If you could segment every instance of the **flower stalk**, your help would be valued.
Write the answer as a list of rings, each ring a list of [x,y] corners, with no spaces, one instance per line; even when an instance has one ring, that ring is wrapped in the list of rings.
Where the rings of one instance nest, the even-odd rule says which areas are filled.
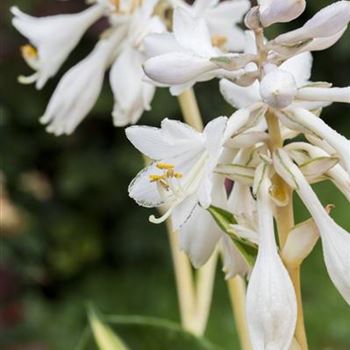
[[[279,175],[275,175],[272,180],[274,192],[280,196],[285,196],[287,201],[286,206],[276,206],[275,211],[275,216],[278,233],[280,248],[282,250],[287,240],[289,234],[294,226],[293,190]],[[296,266],[290,266],[288,263],[284,262],[291,279],[295,291],[297,303],[297,320],[295,333],[295,337],[299,344],[302,350],[308,350],[307,338],[305,329],[301,291],[300,270],[300,265]],[[270,146],[271,152],[283,146],[283,141],[278,119],[271,110],[266,114],[266,118],[270,139]]]

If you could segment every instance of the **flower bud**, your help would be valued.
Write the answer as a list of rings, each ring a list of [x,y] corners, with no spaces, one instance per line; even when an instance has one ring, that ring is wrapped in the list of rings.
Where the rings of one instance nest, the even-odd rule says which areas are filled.
[[[306,4],[306,0],[286,0],[282,1],[278,0],[259,0],[260,10],[260,20],[263,26],[267,27],[275,23],[280,23],[289,22],[298,17],[304,12]]]
[[[294,98],[297,93],[297,88],[295,80],[292,74],[286,71],[275,69],[265,76],[261,82],[260,87],[260,93],[262,98],[265,103],[274,108],[282,109],[290,105]]]

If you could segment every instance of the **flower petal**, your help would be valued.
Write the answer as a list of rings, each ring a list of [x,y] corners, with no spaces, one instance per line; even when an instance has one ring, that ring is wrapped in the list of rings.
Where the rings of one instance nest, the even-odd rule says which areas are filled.
[[[291,108],[284,113],[277,113],[281,117],[281,121],[288,127],[295,130],[299,130],[305,133],[309,133],[324,141],[328,142],[337,152],[339,156],[342,160],[348,172],[350,173],[350,159],[349,155],[350,149],[350,141],[343,136],[339,134],[334,130],[330,127],[323,121],[312,113],[304,109],[300,108]]]
[[[286,71],[290,72],[293,76],[295,80],[298,87],[299,87],[307,83],[311,76],[311,72],[313,60],[312,56],[310,52],[306,52],[301,54],[300,54],[289,59],[282,64],[279,68]]]
[[[195,268],[199,268],[206,263],[214,251],[217,244],[222,235],[218,227],[208,212],[200,207],[197,207],[190,218],[189,218],[187,223],[180,228],[180,248],[186,252],[190,258],[192,263]]]
[[[341,227],[329,216],[309,184],[299,169],[292,161],[286,152],[280,149],[274,155],[274,162],[275,168],[279,175],[286,181],[295,187],[300,197],[312,216],[319,230],[323,247],[323,252],[326,265],[330,277],[340,293],[349,305],[350,303],[350,253],[350,234]]]
[[[153,164],[140,171],[130,184],[128,189],[129,195],[132,198],[140,205],[144,207],[150,208],[157,207],[164,204],[165,200],[161,196],[156,182],[150,182],[150,175],[154,175],[159,173],[159,168],[158,170],[154,162]]]
[[[173,31],[176,39],[180,45],[191,52],[198,54],[205,57],[210,56],[215,52],[211,44],[211,39],[210,35],[209,30],[205,21],[203,18],[196,18],[192,16],[190,12],[182,8],[179,7],[174,10],[173,25]]]
[[[259,186],[257,203],[258,207],[258,215],[259,247],[257,259],[250,278],[247,293],[247,309],[248,325],[251,341],[254,349],[288,350],[293,338],[296,323],[297,313],[296,298],[292,283],[287,272],[277,252],[277,248],[274,234],[273,211],[269,195],[270,182],[267,177],[266,172],[262,172],[266,174],[258,181],[262,184]]]
[[[235,84],[226,79],[222,79],[220,82],[220,91],[226,101],[234,107],[239,109],[248,107],[253,104],[261,100],[259,89],[259,84],[256,80],[253,85],[246,87],[242,87]]]
[[[174,52],[158,56],[153,57],[147,60],[144,65],[145,73],[152,79],[163,84],[170,85],[178,85],[186,83],[196,79],[199,76],[203,74],[217,69],[217,66],[208,59],[179,52]]]

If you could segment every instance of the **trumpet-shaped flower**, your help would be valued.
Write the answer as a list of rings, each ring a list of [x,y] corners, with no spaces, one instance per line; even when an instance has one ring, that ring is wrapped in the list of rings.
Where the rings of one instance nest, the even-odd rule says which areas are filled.
[[[350,264],[350,234],[337,224],[328,214],[320,202],[316,195],[298,167],[292,161],[288,155],[284,150],[280,149],[274,155],[274,167],[279,174],[290,186],[296,190],[307,208],[311,214],[319,230],[322,242],[324,257],[328,272],[333,282],[345,300],[350,304],[350,272],[349,268]]]
[[[130,17],[126,37],[123,41],[123,47],[119,56],[113,64],[110,74],[110,81],[114,96],[114,108],[112,113],[115,126],[124,126],[128,124],[133,124],[137,122],[145,110],[151,110],[150,105],[155,93],[155,86],[148,81],[145,81],[142,66],[146,58],[144,50],[144,38],[151,33],[160,33],[164,31],[165,27],[158,17],[152,15],[155,5],[155,1],[150,0],[145,2],[143,6],[136,10],[134,14]]]
[[[293,338],[297,315],[296,298],[292,283],[286,270],[278,254],[275,240],[273,218],[273,212],[272,203],[269,194],[271,183],[268,176],[268,168],[263,162],[257,169],[256,181],[257,202],[259,245],[258,256],[249,281],[247,293],[247,308],[248,326],[253,349],[288,350]]]
[[[59,83],[50,101],[44,114],[40,120],[43,124],[48,124],[47,130],[57,135],[72,133],[77,126],[93,107],[101,91],[105,72],[109,64],[116,47],[125,33],[124,28],[119,28],[108,37],[101,39],[92,52],[82,61],[68,71],[63,77]]]
[[[350,141],[338,133],[330,127],[323,121],[312,113],[302,108],[291,107],[283,111],[278,112],[277,114],[282,122],[288,127],[295,130],[298,130],[306,134],[310,134],[318,139],[326,141],[337,153],[337,154],[341,159],[347,172],[350,173],[350,160],[349,156],[350,148]]]
[[[22,53],[24,58],[30,67],[37,72],[29,77],[20,77],[20,81],[24,83],[32,83],[36,82],[36,86],[39,90],[44,86],[48,79],[55,75],[72,50],[77,44],[87,29],[95,22],[106,13],[106,5],[103,3],[98,3],[85,10],[80,13],[37,18],[25,14],[16,7],[10,8],[14,16],[12,23],[17,30],[30,41],[33,46],[29,45],[25,45],[22,49]]]
[[[174,231],[182,226],[189,218],[199,203],[204,208],[208,208],[212,201],[212,181],[213,172],[223,148],[223,136],[226,128],[227,118],[219,117],[210,122],[201,134],[185,124],[167,119],[163,121],[160,129],[148,127],[131,126],[126,131],[127,136],[134,146],[146,156],[153,160],[152,164],[140,172],[129,186],[129,195],[140,205],[146,207],[162,207],[165,211],[161,218],[149,217],[152,222],[159,223],[171,216]]]
[[[173,29],[173,33],[167,33],[156,35],[152,35],[145,39],[146,51],[149,57],[144,65],[145,72],[148,77],[161,86],[170,86],[172,94],[177,95],[189,88],[199,81],[206,81],[218,76],[223,77],[227,76],[233,79],[243,74],[243,71],[233,72],[221,68],[220,62],[216,62],[215,59],[225,54],[218,48],[213,46],[208,26],[204,18],[198,17],[194,17],[189,11],[182,8],[178,8],[174,10]]]
[[[218,0],[211,1],[205,0],[196,0],[192,5],[188,5],[184,0],[170,0],[174,7],[183,7],[195,17],[202,17],[207,23],[213,44],[228,51],[241,51],[244,46],[244,38],[243,31],[236,25],[242,21],[244,15],[248,10],[251,4],[246,0],[232,0],[221,2]]]

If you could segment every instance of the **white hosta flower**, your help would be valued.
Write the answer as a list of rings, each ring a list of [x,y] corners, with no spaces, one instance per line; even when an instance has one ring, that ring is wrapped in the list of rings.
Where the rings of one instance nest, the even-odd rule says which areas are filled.
[[[324,258],[328,272],[334,284],[345,300],[350,304],[350,253],[350,234],[336,223],[328,214],[309,184],[297,166],[292,161],[288,155],[284,150],[278,150],[274,156],[274,165],[276,170],[285,181],[296,190],[307,208],[311,214],[319,230],[322,242]]]
[[[317,138],[325,141],[336,150],[337,154],[341,159],[347,172],[350,173],[350,159],[349,155],[350,149],[350,141],[327,125],[324,121],[305,109],[301,108],[290,107],[284,111],[276,112],[282,122],[288,127],[295,130],[298,130],[306,134],[311,134]]]
[[[220,80],[220,90],[225,100],[236,108],[245,108],[257,102],[263,101],[268,105],[274,108],[283,108],[291,104],[297,104],[313,110],[328,104],[326,102],[317,100],[316,102],[307,100],[297,99],[297,94],[299,90],[306,85],[311,75],[312,61],[312,57],[310,53],[303,53],[287,60],[277,68],[269,64],[265,66],[266,74],[261,82],[256,80],[252,85],[246,87],[240,86],[226,79]],[[247,42],[247,47],[246,52],[251,52],[251,42],[254,40],[249,31],[246,38]]]
[[[150,58],[145,62],[144,67],[145,72],[148,77],[161,86],[169,86],[172,94],[177,95],[194,85],[196,82],[205,81],[218,77],[222,77],[226,76],[233,79],[240,79],[246,72],[242,69],[233,72],[221,68],[221,62],[216,63],[214,59],[221,57],[225,54],[217,48],[213,46],[209,30],[205,19],[195,17],[188,11],[182,8],[178,8],[174,11],[173,28],[173,33],[165,33],[157,35],[150,35],[145,40],[145,46],[147,54]]]
[[[324,8],[317,13],[300,28],[281,35],[273,41],[278,44],[286,44],[290,45],[294,43],[298,43],[309,40],[324,38],[329,38],[334,36],[345,31],[343,30],[348,26],[350,19],[350,1],[338,1]]]
[[[100,40],[91,53],[83,60],[69,70],[62,78],[52,96],[45,112],[40,121],[44,124],[48,124],[47,131],[54,133],[55,135],[68,134],[72,133],[78,125],[93,107],[101,91],[104,77],[105,71],[109,65],[115,49],[125,33],[124,28],[119,28],[109,36]]]
[[[283,1],[275,0],[258,0],[259,7],[260,19],[261,23],[264,27],[268,27],[272,24],[277,23],[289,22],[298,17],[304,12],[306,5],[306,0],[287,0]]]
[[[131,47],[128,47],[123,50],[113,65],[110,74],[110,81],[114,96],[115,101],[114,108],[112,113],[115,126],[124,126],[128,124],[135,124],[139,119],[145,110],[150,110],[151,108],[150,104],[154,96],[155,90],[155,86],[148,82],[143,80],[144,74],[142,69],[142,65],[144,61],[144,55],[139,51]]]
[[[85,32],[93,23],[103,16],[106,10],[105,6],[101,4],[97,4],[81,12],[76,14],[59,15],[39,18],[30,16],[22,12],[16,7],[10,8],[14,16],[12,23],[17,30],[30,41],[33,46],[27,45],[23,47],[22,52],[25,59],[29,66],[37,72],[29,77],[20,77],[20,81],[24,83],[32,83],[36,82],[36,86],[39,90],[44,86],[48,79],[56,74],[62,64],[73,49],[78,43]]]
[[[157,207],[164,206],[165,214],[158,219],[151,215],[150,220],[155,223],[162,222],[171,216],[174,231],[182,226],[188,219],[199,203],[204,209],[209,207],[212,201],[212,180],[213,172],[223,148],[223,135],[226,129],[227,119],[223,117],[219,117],[210,122],[201,134],[185,124],[167,119],[163,120],[160,128],[132,126],[126,130],[127,137],[139,151],[154,161],[151,165],[139,173],[129,186],[129,195],[140,205],[146,207]]]
[[[149,82],[145,81],[142,66],[146,58],[143,45],[144,39],[149,33],[159,33],[165,31],[165,26],[158,17],[152,15],[155,3],[155,1],[147,0],[143,6],[136,10],[130,18],[130,23],[128,23],[128,32],[123,41],[123,47],[119,56],[115,61],[110,72],[110,81],[114,96],[114,108],[112,113],[115,126],[124,126],[128,124],[135,124],[139,119],[145,110],[150,110],[155,91],[155,86]]]
[[[268,177],[266,165],[262,165],[257,171],[257,183],[259,183],[257,191],[257,196],[259,247],[257,259],[250,278],[247,293],[247,308],[248,326],[253,349],[260,350],[264,349],[275,350],[288,350],[291,344],[295,329],[297,314],[296,298],[292,283],[286,270],[278,254],[275,240],[272,203],[269,194],[271,183]]]
[[[221,2],[218,0],[211,1],[205,0],[198,0],[194,1],[193,5],[189,5],[184,1],[170,0],[175,9],[177,6],[184,8],[194,16],[204,18],[207,23],[209,29],[213,44],[230,51],[241,51],[244,46],[244,38],[243,31],[236,25],[242,21],[244,15],[248,10],[251,4],[246,0],[232,0]]]
[[[311,158],[331,157],[326,151],[319,147],[303,142],[295,142],[288,144],[285,148],[289,153],[292,158],[300,165]],[[336,164],[323,175],[327,178],[325,179],[330,179],[340,191],[344,194],[346,198],[350,201],[350,176],[340,164]],[[309,155],[305,157],[305,151]],[[300,155],[304,156],[300,159]]]
[[[160,53],[150,58],[145,62],[144,69],[146,74],[155,81],[167,85],[178,85],[193,82],[200,76],[208,73],[218,68],[214,63],[210,62],[210,57],[216,56],[216,50],[211,43],[211,39],[208,28],[204,19],[193,17],[188,11],[181,8],[177,8],[174,13],[173,26],[173,35],[166,34],[157,38],[155,37],[152,41],[148,43],[148,53]]]

